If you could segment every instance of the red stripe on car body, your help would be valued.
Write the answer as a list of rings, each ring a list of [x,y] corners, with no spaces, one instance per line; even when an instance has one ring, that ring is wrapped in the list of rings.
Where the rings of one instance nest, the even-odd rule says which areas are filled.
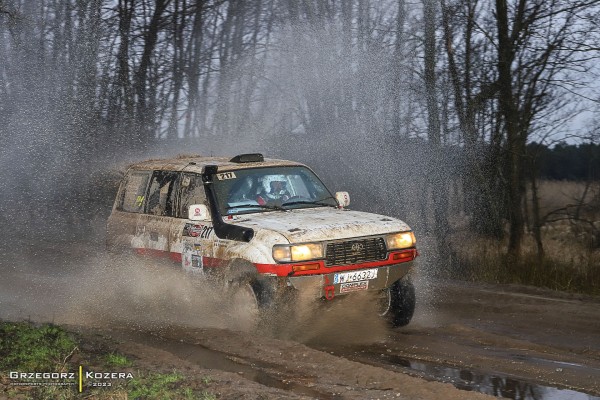
[[[419,255],[415,248],[406,250],[390,252],[385,260],[338,266],[325,267],[324,260],[316,260],[299,263],[277,264],[273,264],[253,263],[259,273],[268,274],[273,274],[279,276],[288,276],[319,275],[329,273],[387,266],[406,262],[414,260]],[[183,260],[181,253],[145,248],[134,248],[135,252],[139,255],[170,259],[175,262],[179,263]],[[212,268],[226,267],[230,260],[203,256],[203,267]],[[297,271],[291,270],[295,266],[305,265],[307,264],[319,264],[319,268],[315,270]],[[402,255],[403,258],[397,259],[393,259],[395,255]]]

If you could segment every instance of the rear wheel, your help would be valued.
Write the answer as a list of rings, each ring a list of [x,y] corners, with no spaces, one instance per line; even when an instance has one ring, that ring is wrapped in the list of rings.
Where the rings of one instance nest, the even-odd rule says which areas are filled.
[[[387,289],[382,291],[378,300],[379,304],[380,315],[388,320],[392,326],[399,327],[408,325],[414,313],[416,302],[415,288],[408,276],[397,281]]]

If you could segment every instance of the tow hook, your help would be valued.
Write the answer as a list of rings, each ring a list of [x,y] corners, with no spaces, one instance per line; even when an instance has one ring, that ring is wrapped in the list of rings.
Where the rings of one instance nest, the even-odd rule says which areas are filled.
[[[326,285],[325,287],[324,285],[325,294],[325,298],[328,300],[332,300],[335,296],[335,289],[334,285]],[[325,276],[325,283],[328,284],[329,284],[329,280],[327,276]]]
[[[334,298],[335,294],[335,287],[332,285],[327,285],[329,286],[325,286],[325,297],[327,300],[331,300]]]

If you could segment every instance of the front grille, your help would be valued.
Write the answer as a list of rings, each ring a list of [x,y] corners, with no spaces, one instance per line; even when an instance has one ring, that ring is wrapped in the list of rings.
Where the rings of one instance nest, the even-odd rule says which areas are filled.
[[[347,241],[327,243],[326,251],[325,266],[331,266],[356,264],[365,262],[383,260],[387,258],[387,253],[384,239],[380,237],[376,238],[371,238]]]

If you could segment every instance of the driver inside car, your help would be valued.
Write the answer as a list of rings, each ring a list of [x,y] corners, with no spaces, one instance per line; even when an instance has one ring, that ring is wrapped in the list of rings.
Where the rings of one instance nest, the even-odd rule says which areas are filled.
[[[287,188],[287,183],[286,179],[284,175],[269,175],[264,178],[262,183],[263,185],[263,190],[257,196],[256,200],[260,205],[264,205],[270,202],[284,202],[290,199],[291,195]]]

